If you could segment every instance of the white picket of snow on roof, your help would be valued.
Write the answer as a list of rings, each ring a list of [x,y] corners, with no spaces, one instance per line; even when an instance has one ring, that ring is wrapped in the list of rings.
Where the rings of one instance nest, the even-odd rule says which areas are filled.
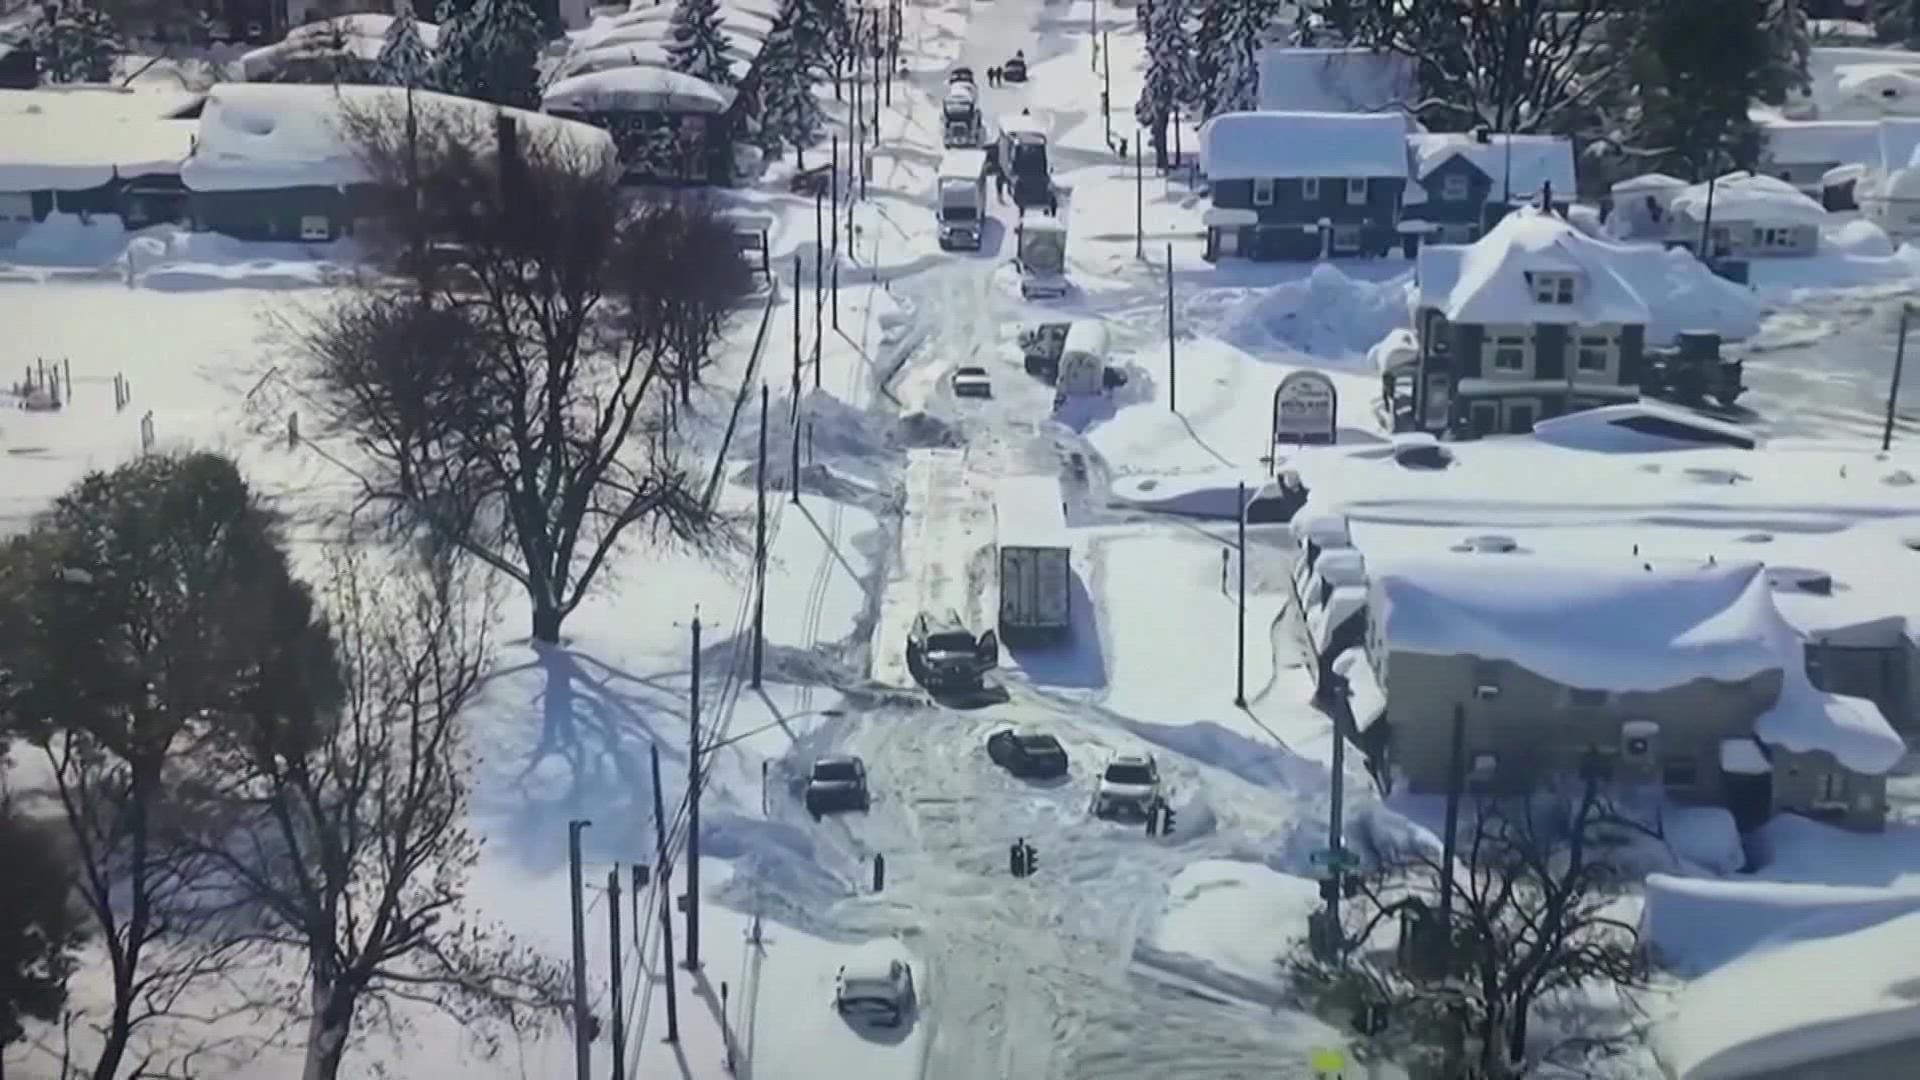
[[[1824,226],[1830,217],[1822,205],[1788,182],[1769,176],[1735,171],[1712,182],[1712,217],[1715,222],[1743,221],[1759,225]],[[1710,185],[1702,183],[1693,185],[1672,198],[1671,208],[1674,213],[1688,216],[1697,221],[1706,219]]]
[[[267,190],[309,186],[337,186],[364,182],[370,178],[354,147],[347,142],[342,119],[348,110],[405,115],[407,90],[380,86],[233,83],[212,87],[197,127],[195,151],[180,168],[186,187],[198,191]],[[453,113],[490,126],[499,112],[516,117],[525,138],[564,140],[585,154],[613,161],[612,137],[599,128],[561,118],[428,91],[414,91],[413,106],[420,115]]]
[[[1426,245],[1418,252],[1416,307],[1437,309],[1451,322],[1486,324],[1568,323],[1581,325],[1649,323],[1650,308],[1623,275],[1622,246],[1591,237],[1556,215],[1523,207],[1506,216],[1480,240],[1469,246]],[[1573,304],[1540,303],[1528,277],[1539,272],[1579,274]]]
[[[1673,1080],[1729,1080],[1758,1075],[1787,1075],[1832,1060],[1912,1040],[1920,1025],[1920,912],[1889,917],[1879,910],[1843,910],[1809,916],[1771,942],[1688,984],[1676,998],[1674,1011],[1653,1030],[1652,1046]]]
[[[1323,48],[1272,46],[1261,49],[1258,58],[1258,106],[1264,110],[1300,110],[1333,113],[1367,113],[1392,111],[1401,116],[1403,107],[1415,100],[1418,86],[1412,58],[1396,53],[1374,52],[1361,48]],[[1411,124],[1410,118],[1403,118],[1403,124]]]
[[[615,111],[723,114],[731,107],[738,94],[733,89],[715,86],[694,76],[656,67],[624,67],[571,76],[552,84],[543,95],[542,105],[546,110],[565,112],[610,112]]]
[[[1263,178],[1354,178],[1407,177],[1408,156],[1405,124],[1398,115],[1313,112],[1256,111],[1223,113],[1207,122],[1201,130],[1200,168],[1211,181]]]
[[[1356,729],[1365,732],[1385,714],[1387,706],[1386,696],[1375,671],[1363,648],[1355,646],[1344,651],[1333,661],[1332,670],[1346,680],[1349,695],[1348,702]]]
[[[1760,125],[1767,160],[1778,165],[1826,165],[1877,162],[1879,158],[1879,124],[1874,121],[1799,121],[1774,119]]]
[[[1517,201],[1537,196],[1548,183],[1563,198],[1570,201],[1576,194],[1577,179],[1572,141],[1564,136],[1491,134],[1485,144],[1471,134],[1437,134],[1417,133],[1406,137],[1413,154],[1414,179],[1423,180],[1453,157],[1464,158],[1493,182],[1493,198],[1500,197],[1510,177],[1510,189]]]
[[[123,179],[149,175],[177,175],[192,146],[196,122],[171,119],[167,115],[195,100],[191,96],[97,87],[70,87],[29,90],[0,90],[0,192],[75,191],[98,187],[118,176]]]

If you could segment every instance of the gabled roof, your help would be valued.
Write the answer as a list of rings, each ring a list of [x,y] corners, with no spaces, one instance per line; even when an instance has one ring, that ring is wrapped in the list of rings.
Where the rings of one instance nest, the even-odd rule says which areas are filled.
[[[1262,49],[1258,58],[1258,102],[1260,109],[1349,113],[1393,112],[1404,116],[1403,107],[1413,101],[1418,87],[1411,58],[1395,53],[1377,53],[1361,48],[1304,48],[1275,46]],[[1408,117],[1402,123],[1414,126]]]
[[[1423,245],[1418,254],[1416,307],[1438,309],[1450,322],[1489,323],[1647,324],[1652,316],[1648,306],[1624,275],[1619,246],[1585,235],[1560,217],[1530,208],[1515,210],[1473,245]],[[1572,305],[1539,304],[1527,277],[1531,272],[1572,272],[1582,276]]]
[[[1438,168],[1456,157],[1464,159],[1493,182],[1495,199],[1502,195],[1510,176],[1510,189],[1517,202],[1537,196],[1548,183],[1563,198],[1571,200],[1576,193],[1577,179],[1572,141],[1564,136],[1492,134],[1484,144],[1473,135],[1415,133],[1406,137],[1413,156],[1413,179],[1423,181]]]
[[[1205,175],[1212,181],[1263,178],[1338,177],[1407,177],[1407,151],[1404,122],[1398,114],[1365,115],[1323,112],[1252,111],[1224,113],[1207,122],[1201,130],[1200,166]]]

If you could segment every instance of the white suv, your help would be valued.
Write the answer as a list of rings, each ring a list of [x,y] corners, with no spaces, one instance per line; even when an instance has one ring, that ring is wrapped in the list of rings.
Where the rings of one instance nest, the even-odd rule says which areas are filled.
[[[1108,762],[1099,779],[1093,801],[1092,811],[1098,818],[1128,813],[1144,817],[1160,794],[1160,779],[1155,760],[1150,754],[1117,754]]]
[[[899,1027],[914,1007],[915,991],[911,966],[899,958],[881,961],[863,957],[864,962],[857,961],[841,967],[836,977],[835,1008],[844,1018],[864,1020],[884,1027]]]

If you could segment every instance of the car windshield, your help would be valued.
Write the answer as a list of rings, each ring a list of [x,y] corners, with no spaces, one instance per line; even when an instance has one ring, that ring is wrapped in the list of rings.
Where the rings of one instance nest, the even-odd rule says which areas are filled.
[[[933,651],[946,652],[970,652],[976,647],[975,639],[964,631],[954,631],[931,635],[929,639],[929,649]]]
[[[853,763],[841,761],[816,763],[813,773],[813,779],[831,781],[849,781],[857,779],[858,773]]]
[[[963,377],[985,377],[986,373],[985,369],[977,366],[969,366],[967,367],[962,367],[956,370],[956,375]]]
[[[1060,749],[1056,741],[1052,736],[1041,735],[1020,736],[1019,741],[1023,748],[1031,752],[1052,753]]]
[[[942,214],[947,221],[973,221],[978,219],[978,212],[975,207],[950,205],[942,208]]]
[[[1121,784],[1136,785],[1150,784],[1154,782],[1154,774],[1151,766],[1129,763],[1116,763],[1108,766],[1105,777],[1109,782]]]

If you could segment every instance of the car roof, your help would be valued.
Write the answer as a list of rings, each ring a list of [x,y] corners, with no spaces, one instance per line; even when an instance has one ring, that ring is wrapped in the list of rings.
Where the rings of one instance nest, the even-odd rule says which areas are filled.
[[[1139,765],[1143,766],[1152,764],[1152,756],[1136,753],[1121,753],[1115,755],[1110,761],[1110,765]]]
[[[921,617],[927,622],[929,631],[936,633],[950,631],[966,631],[966,627],[964,622],[956,611],[949,609],[943,613],[929,612],[922,612]]]
[[[1059,746],[1058,739],[1051,734],[1042,732],[1018,732],[1014,734],[1018,742],[1025,744],[1031,744]]]
[[[816,758],[814,764],[816,768],[822,765],[833,764],[860,765],[862,760],[856,755],[829,755]]]

